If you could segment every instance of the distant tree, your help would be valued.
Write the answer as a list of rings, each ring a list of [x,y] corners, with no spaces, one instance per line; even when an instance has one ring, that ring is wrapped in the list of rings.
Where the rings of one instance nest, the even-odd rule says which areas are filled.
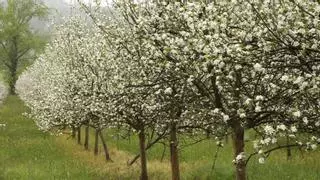
[[[20,69],[28,65],[33,54],[44,45],[44,38],[42,37],[30,27],[30,22],[33,18],[44,19],[48,14],[48,9],[42,2],[34,0],[7,0],[7,2],[0,5],[0,60],[5,72],[7,76],[7,80],[9,87],[10,94],[15,94],[15,84],[17,79],[17,75]]]

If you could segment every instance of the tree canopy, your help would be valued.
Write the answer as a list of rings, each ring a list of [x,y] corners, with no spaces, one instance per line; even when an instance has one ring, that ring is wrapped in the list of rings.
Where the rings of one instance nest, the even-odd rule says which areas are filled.
[[[36,32],[30,27],[30,21],[34,18],[45,18],[48,14],[48,9],[42,2],[33,0],[9,0],[4,4],[0,4],[0,54],[1,64],[7,76],[7,81],[9,85],[10,89],[10,93],[15,93],[15,84],[19,71],[29,64],[35,57],[35,52],[44,46],[44,39]]]

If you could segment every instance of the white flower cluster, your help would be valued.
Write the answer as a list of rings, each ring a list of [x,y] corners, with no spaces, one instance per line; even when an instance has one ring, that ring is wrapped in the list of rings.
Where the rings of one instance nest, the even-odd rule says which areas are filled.
[[[233,161],[233,163],[238,164],[236,163],[244,162],[246,159],[245,153],[244,152],[240,152],[242,153],[239,153]]]

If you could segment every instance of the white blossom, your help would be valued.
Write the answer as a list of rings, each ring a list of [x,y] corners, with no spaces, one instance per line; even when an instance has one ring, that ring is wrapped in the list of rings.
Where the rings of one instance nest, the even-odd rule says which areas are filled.
[[[257,63],[255,64],[254,65],[254,69],[255,71],[260,72],[264,71],[264,69],[261,64]]]
[[[277,129],[279,130],[283,130],[283,131],[287,129],[287,127],[283,124],[279,124],[281,125],[277,125]]]
[[[248,98],[247,98],[244,103],[245,105],[249,105],[251,103],[252,99]]]
[[[312,151],[313,150],[317,149],[317,145],[316,144],[312,144],[311,147]]]
[[[256,101],[260,101],[264,100],[264,97],[262,95],[258,95],[258,97],[257,95],[255,99]]]
[[[294,111],[293,114],[293,116],[297,117],[301,117],[301,113],[298,109],[298,111]]]
[[[292,130],[290,131],[294,133],[298,131],[297,130],[296,126],[291,126],[290,130]]]
[[[224,114],[223,117],[223,121],[226,122],[230,119],[229,116]]]
[[[164,92],[166,94],[171,95],[173,92],[172,88],[169,87],[165,89]]]
[[[258,160],[260,164],[264,164],[265,162],[265,158],[261,157],[258,159]]]
[[[267,124],[264,128],[265,131],[267,135],[272,135],[275,131],[275,130],[272,126],[268,125]]]
[[[282,81],[288,81],[289,79],[288,75],[283,75],[281,78]]]
[[[256,106],[255,108],[255,112],[261,112],[261,106]]]
[[[245,160],[246,157],[244,152],[242,152],[238,154],[235,159],[235,163],[238,163]]]

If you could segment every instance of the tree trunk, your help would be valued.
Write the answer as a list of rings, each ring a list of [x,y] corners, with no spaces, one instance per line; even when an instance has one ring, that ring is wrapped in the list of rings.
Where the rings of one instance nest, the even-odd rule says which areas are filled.
[[[151,147],[162,139],[163,135],[159,135],[158,137],[151,142],[147,144],[145,150],[146,148],[146,151],[151,148]],[[138,154],[130,161],[129,161],[128,165],[130,166],[136,162],[136,159],[137,161],[140,157],[140,153]]]
[[[78,131],[77,136],[77,141],[80,146],[81,144],[81,126],[77,128],[77,133]]]
[[[85,140],[84,144],[85,150],[89,150],[89,125],[87,125],[85,131]]]
[[[10,71],[9,84],[9,92],[11,95],[15,95],[16,94],[15,90],[15,86],[17,79],[17,72],[16,74],[17,68],[17,63],[16,56],[12,57],[12,59],[11,66],[9,70]]]
[[[15,95],[16,94],[15,91],[15,81],[11,80],[10,79],[9,86],[9,94],[11,95]]]
[[[239,121],[237,122],[236,122],[233,128],[233,140],[234,150],[234,154],[235,160],[237,156],[243,153],[244,153],[244,145],[245,147],[244,140],[244,129],[241,125]],[[246,168],[245,159],[241,159],[235,164],[236,172],[236,180],[246,180]]]
[[[72,129],[71,136],[73,139],[74,139],[76,135],[76,130],[74,126],[73,125],[71,131]]]
[[[170,129],[170,150],[171,164],[172,176],[172,180],[180,180],[179,162],[178,149],[177,130],[176,123],[172,123]]]
[[[96,128],[95,136],[95,140],[94,151],[94,155],[97,156],[98,155],[99,141],[99,131],[101,130],[97,129]]]
[[[16,94],[15,90],[15,86],[17,79],[17,71],[19,58],[18,57],[18,36],[14,36],[12,40],[13,45],[11,50],[11,54],[9,58],[10,58],[10,65],[8,66],[10,74],[9,81],[9,92],[11,95],[15,95]]]
[[[141,163],[141,173],[140,180],[148,180],[147,167],[147,162],[145,146],[145,133],[143,128],[139,133],[139,141],[140,149],[140,153],[141,159],[140,157]]]
[[[103,136],[101,132],[101,131],[100,129],[99,134],[100,138],[104,149],[105,155],[107,161],[112,161],[112,158],[111,160],[107,145]]]
[[[287,149],[287,160],[289,160],[290,159],[292,155],[291,148],[288,146]],[[287,138],[287,145],[289,145],[290,142],[288,141],[290,141],[288,135]]]

